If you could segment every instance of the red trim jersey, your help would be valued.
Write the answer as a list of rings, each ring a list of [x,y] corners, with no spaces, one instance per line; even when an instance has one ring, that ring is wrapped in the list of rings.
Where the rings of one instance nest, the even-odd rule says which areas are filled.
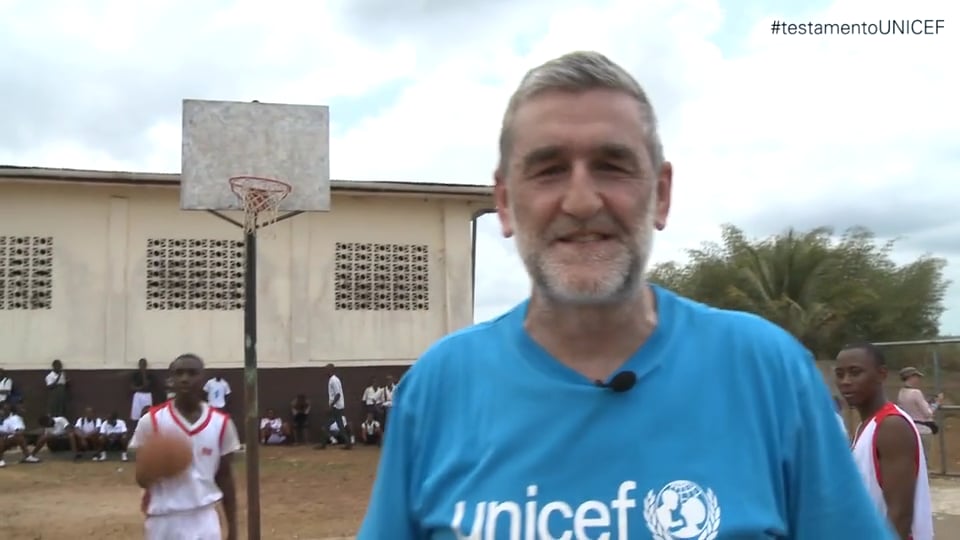
[[[916,485],[914,499],[914,513],[911,540],[930,540],[934,539],[932,509],[926,462],[919,432],[910,416],[892,402],[888,402],[872,417],[858,427],[852,447],[854,460],[866,485],[870,497],[882,515],[887,516],[887,508],[882,489],[882,480],[876,443],[878,432],[876,428],[887,416],[900,416],[908,422],[916,437],[915,463]]]
[[[148,437],[158,432],[182,436],[190,442],[193,450],[192,464],[178,476],[160,480],[145,491],[142,508],[148,516],[166,515],[174,513],[195,510],[212,505],[220,501],[223,495],[215,480],[221,458],[237,451],[241,448],[236,426],[227,414],[201,402],[201,415],[195,423],[190,423],[176,409],[172,400],[151,408],[139,422],[128,446],[132,449],[142,446]]]

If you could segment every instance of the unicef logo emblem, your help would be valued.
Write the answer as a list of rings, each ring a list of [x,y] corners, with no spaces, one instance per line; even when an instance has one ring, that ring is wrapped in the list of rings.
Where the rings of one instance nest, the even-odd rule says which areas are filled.
[[[717,536],[720,523],[720,508],[716,497],[712,490],[705,490],[695,483],[684,480],[678,480],[669,483],[656,494],[651,490],[647,495],[644,502],[644,516],[648,527],[655,540],[714,540]]]

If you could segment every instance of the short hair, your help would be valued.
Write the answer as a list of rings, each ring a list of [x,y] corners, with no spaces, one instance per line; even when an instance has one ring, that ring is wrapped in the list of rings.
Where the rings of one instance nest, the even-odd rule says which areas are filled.
[[[841,351],[854,350],[862,350],[868,354],[878,367],[886,367],[886,359],[881,349],[872,343],[865,341],[858,341],[844,346]]]
[[[177,356],[170,364],[170,369],[172,369],[175,363],[180,360],[185,360],[189,359],[196,360],[200,364],[201,368],[205,367],[203,359],[198,355],[194,353],[185,353]]]
[[[516,111],[522,104],[544,92],[555,90],[571,92],[583,92],[596,89],[605,89],[619,91],[629,95],[637,101],[642,115],[646,121],[645,132],[649,152],[655,171],[659,171],[664,161],[664,153],[657,126],[657,119],[652,105],[643,88],[626,70],[601,53],[590,51],[576,51],[553,59],[528,71],[511,97],[503,118],[499,143],[500,159],[497,169],[501,174],[505,174],[512,143],[512,128]]]

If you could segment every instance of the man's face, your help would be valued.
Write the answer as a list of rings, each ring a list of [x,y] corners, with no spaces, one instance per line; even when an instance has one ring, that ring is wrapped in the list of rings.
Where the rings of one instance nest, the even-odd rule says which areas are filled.
[[[84,413],[86,418],[89,419],[93,419],[94,417],[94,412],[92,408],[90,407],[86,407]]]
[[[142,370],[147,368],[147,360],[145,359],[140,359],[138,362],[138,368]]]
[[[173,387],[178,394],[185,394],[195,396],[199,396],[202,383],[203,370],[202,365],[197,359],[190,357],[185,357],[176,359],[171,367],[171,376],[173,380]]]
[[[841,352],[837,357],[835,369],[836,385],[842,396],[848,404],[854,407],[862,406],[875,398],[885,379],[887,373],[885,368],[878,365],[868,352],[862,349],[850,349]]]
[[[655,172],[647,147],[645,121],[636,100],[626,94],[608,90],[593,90],[581,93],[545,92],[518,107],[512,127],[512,145],[505,173],[497,178],[495,196],[504,236],[516,236],[517,248],[536,286],[554,301],[578,304],[604,304],[622,301],[634,293],[648,262],[654,228],[664,228],[669,208],[672,175],[669,163]]]

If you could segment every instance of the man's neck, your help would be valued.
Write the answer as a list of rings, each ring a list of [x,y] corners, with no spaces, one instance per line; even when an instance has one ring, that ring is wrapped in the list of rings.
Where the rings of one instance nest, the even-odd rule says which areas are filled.
[[[551,301],[536,290],[532,294],[524,325],[529,335],[560,362],[592,379],[605,379],[620,367],[649,337],[658,322],[654,295],[649,286],[643,285],[633,297],[620,304],[597,306],[580,306],[560,305]]]
[[[885,396],[880,395],[869,403],[857,408],[862,422],[865,422],[877,414],[888,402]]]
[[[195,413],[203,409],[200,401],[195,399],[179,395],[174,398],[173,403],[177,410],[184,414]]]

